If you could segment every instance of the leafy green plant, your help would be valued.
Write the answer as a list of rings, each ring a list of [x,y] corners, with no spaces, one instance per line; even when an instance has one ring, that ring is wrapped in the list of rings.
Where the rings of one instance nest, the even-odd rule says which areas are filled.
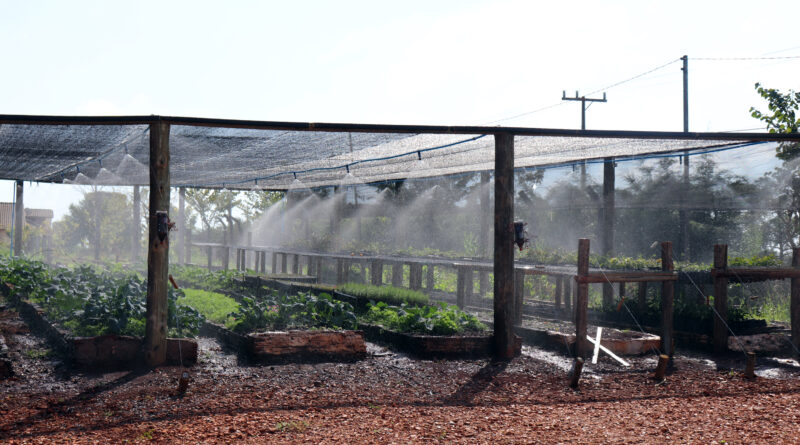
[[[429,299],[427,295],[418,291],[390,286],[377,286],[365,284],[353,283],[346,283],[338,287],[340,292],[357,297],[366,298],[373,300],[396,304],[406,303],[412,305],[424,305],[428,303]]]
[[[371,304],[364,317],[367,321],[381,325],[391,330],[402,332],[442,335],[450,335],[467,331],[485,331],[487,327],[474,316],[462,311],[455,306],[441,303],[437,306],[410,307],[404,304],[400,306],[390,306],[383,302]]]
[[[175,280],[181,283],[184,287],[208,290],[213,291],[220,289],[231,289],[236,287],[236,280],[242,278],[243,274],[235,270],[222,270],[210,272],[203,268],[192,266],[174,265],[170,267],[170,272]]]
[[[301,293],[294,295],[284,295],[274,292],[266,297],[257,299],[249,297],[243,297],[238,310],[229,315],[235,320],[231,327],[238,332],[250,332],[264,329],[315,328],[352,329],[357,326],[357,320],[352,305],[333,299],[329,294],[323,293],[318,296],[308,293]]]
[[[208,320],[216,323],[225,324],[229,319],[230,313],[237,311],[240,305],[234,299],[222,294],[198,289],[188,289],[183,289],[184,297],[178,298],[178,303],[191,307],[195,309]]]

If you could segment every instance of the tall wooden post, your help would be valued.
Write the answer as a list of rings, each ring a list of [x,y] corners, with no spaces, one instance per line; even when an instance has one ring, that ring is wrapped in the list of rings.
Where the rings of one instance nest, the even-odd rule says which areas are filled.
[[[612,255],[614,248],[614,231],[615,209],[615,163],[614,158],[604,158],[603,192],[603,205],[601,243],[601,253],[604,255]],[[603,283],[603,306],[607,308],[613,306],[613,286],[609,283]]]
[[[646,308],[647,286],[647,282],[638,282],[637,304],[637,308],[640,315],[645,313]]]
[[[572,302],[574,297],[572,289],[572,280],[568,278],[563,278],[563,293],[564,311],[567,315],[572,313]]]
[[[466,269],[461,266],[456,266],[457,275],[456,292],[456,303],[459,309],[464,309],[466,305]]]
[[[589,265],[590,242],[589,239],[580,239],[578,249],[577,278],[577,296],[575,304],[576,347],[576,356],[585,358],[589,352],[587,337],[588,313],[588,284],[583,280],[588,273]]]
[[[489,241],[490,225],[490,204],[489,183],[490,173],[487,171],[480,173],[480,188],[479,192],[480,200],[480,229],[479,238],[480,246],[479,250],[481,257],[486,258],[490,249]]]
[[[133,189],[133,216],[131,246],[131,261],[135,263],[139,261],[139,255],[141,243],[141,217],[140,213],[141,209],[141,203],[140,186],[136,184]]]
[[[288,254],[284,252],[280,253],[281,263],[281,273],[283,274],[287,274],[288,272]]]
[[[185,257],[186,247],[186,230],[185,207],[185,187],[179,187],[179,202],[177,226],[178,232],[178,264],[182,265],[186,263]]]
[[[720,276],[714,275],[714,307],[717,313],[714,317],[713,332],[713,339],[714,351],[719,353],[727,351],[728,334],[726,326],[727,320],[727,302],[728,278],[724,276]],[[718,272],[724,272],[727,268],[727,245],[714,245],[714,270]]]
[[[193,240],[192,239],[193,232],[191,227],[187,226],[185,233],[186,239],[186,243],[185,260],[187,264],[192,264],[192,244]]]
[[[434,287],[434,280],[435,282],[434,274],[435,266],[432,264],[428,264],[426,267],[426,288],[429,292],[433,291]]]
[[[272,252],[272,256],[271,267],[272,274],[276,274],[277,273],[278,259],[278,253],[276,252]]]
[[[662,320],[661,333],[662,353],[672,357],[673,345],[673,322],[674,294],[675,282],[671,281],[662,281],[662,295],[661,302]],[[673,247],[671,242],[662,242],[661,249],[662,271],[674,272],[673,255]]]
[[[211,246],[207,246],[207,268],[210,273],[212,270],[213,254],[213,250]]]
[[[792,340],[796,347],[800,350],[800,278],[792,278],[791,281],[790,312],[791,324]],[[792,267],[796,269],[800,269],[800,248],[793,248]]]
[[[23,183],[22,180],[17,180],[15,183],[15,196],[14,219],[14,238],[13,242],[14,246],[13,253],[14,256],[22,256],[24,251],[23,247],[24,215]]]
[[[375,286],[382,286],[383,265],[381,261],[375,260],[371,260],[370,266],[371,284]]]
[[[414,290],[419,290],[422,286],[422,264],[414,262],[409,265],[410,269],[409,278],[409,287]]]
[[[150,125],[150,189],[148,225],[148,270],[145,337],[143,346],[145,363],[149,366],[158,366],[166,362],[167,342],[167,291],[169,240],[168,234],[159,233],[157,212],[168,212],[170,203],[169,148],[169,124],[159,122]]]
[[[511,359],[515,354],[515,338],[513,322],[514,312],[514,236],[513,232],[514,188],[514,135],[506,133],[494,134],[495,142],[495,197],[494,220],[494,332],[495,357],[503,359]]]

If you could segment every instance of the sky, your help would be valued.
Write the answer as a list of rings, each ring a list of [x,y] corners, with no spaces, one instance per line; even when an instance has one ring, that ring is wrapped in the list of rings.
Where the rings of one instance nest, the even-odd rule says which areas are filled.
[[[0,41],[4,42],[0,80],[0,114],[105,115],[152,114],[261,120],[409,124],[504,125],[557,128],[580,128],[580,104],[561,100],[563,91],[601,97],[604,90],[609,102],[593,104],[587,111],[587,128],[623,130],[683,130],[681,56],[689,55],[689,118],[691,131],[726,131],[763,128],[749,113],[750,106],[766,108],[754,89],[756,81],[771,88],[800,90],[800,59],[764,59],[800,56],[800,37],[792,21],[800,12],[800,1],[475,1],[212,1],[0,1]],[[74,186],[26,185],[26,207],[52,208],[59,218],[81,194]],[[12,187],[8,181],[0,181],[0,201],[12,200]],[[658,67],[654,72],[608,88]],[[707,59],[757,58],[753,60],[711,60]]]

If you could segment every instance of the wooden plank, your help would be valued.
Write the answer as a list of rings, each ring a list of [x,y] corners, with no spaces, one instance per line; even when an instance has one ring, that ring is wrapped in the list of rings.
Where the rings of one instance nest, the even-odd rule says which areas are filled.
[[[514,298],[514,242],[513,225],[514,202],[514,135],[506,133],[494,134],[495,144],[495,194],[494,223],[494,330],[495,357],[502,359],[511,359],[515,354],[515,338],[513,322]]]
[[[641,282],[654,282],[677,281],[678,277],[674,272],[670,273],[648,272],[593,272],[583,276],[576,277],[576,280],[586,283],[618,283]]]
[[[150,125],[150,154],[149,159],[150,181],[148,228],[148,263],[145,336],[143,344],[143,354],[146,365],[153,367],[165,364],[167,351],[167,286],[169,259],[169,244],[168,235],[162,239],[159,235],[157,219],[157,212],[169,212],[170,201],[169,148],[169,140],[170,128],[168,124],[156,123]]]
[[[674,289],[675,283],[671,281],[662,281],[662,288],[661,308],[662,316],[661,331],[662,349],[663,353],[672,357],[673,345],[673,323],[674,301]],[[661,254],[662,270],[670,272],[674,271],[673,256],[673,247],[671,242],[663,242],[661,245]]]
[[[612,352],[612,351],[605,347],[599,344],[599,349],[604,352],[624,366],[629,367],[630,363],[626,361]],[[595,344],[595,340],[588,336],[584,337],[592,344]]]
[[[800,278],[800,270],[792,268],[732,268],[734,267],[723,270],[712,269],[711,273],[712,277],[718,277],[732,278],[737,281],[760,280],[776,280]]]
[[[791,281],[790,306],[792,341],[797,348],[800,349],[800,278],[792,278]],[[792,267],[800,271],[800,248],[793,248]]]
[[[596,339],[594,343],[594,349],[592,359],[592,363],[596,365],[598,358],[600,349],[600,345],[602,332],[602,327],[597,326],[597,330],[596,335]]]
[[[727,351],[727,346],[728,332],[726,327],[727,317],[727,302],[728,278],[722,274],[718,274],[714,279],[714,307],[717,313],[713,318],[713,339],[714,351],[719,353]],[[727,267],[727,245],[719,244],[714,246],[714,271],[724,271]]]
[[[579,357],[585,357],[588,351],[587,344],[581,340],[587,337],[588,315],[588,283],[578,280],[577,285],[577,292],[575,308],[576,344],[576,355]],[[590,243],[589,239],[580,239],[578,249],[578,277],[581,278],[588,274]]]

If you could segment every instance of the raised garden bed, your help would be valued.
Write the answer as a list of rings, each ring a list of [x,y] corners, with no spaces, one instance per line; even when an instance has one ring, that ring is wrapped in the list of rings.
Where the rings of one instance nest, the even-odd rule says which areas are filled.
[[[34,303],[18,299],[17,304],[20,314],[35,331],[42,332],[54,348],[64,355],[67,360],[77,367],[97,369],[113,369],[128,368],[136,366],[140,363],[140,355],[143,339],[139,337],[111,334],[89,337],[75,337],[65,330],[59,328],[48,320],[43,309]],[[192,339],[186,339],[168,338],[167,343],[167,364],[189,366],[196,363],[198,350],[197,342]]]
[[[377,325],[362,324],[360,326],[369,341],[385,344],[391,348],[421,358],[446,358],[450,359],[465,358],[483,358],[493,355],[494,347],[491,333],[451,335],[430,335],[410,333],[396,332]],[[521,350],[522,338],[515,336],[515,354],[519,354]]]
[[[250,361],[265,364],[299,362],[308,363],[334,361],[342,361],[346,362],[359,360],[366,357],[366,345],[363,331],[294,330],[275,332],[266,332],[243,334],[237,333],[219,325],[206,322],[201,329],[200,334],[215,337],[229,347],[236,350]]]

